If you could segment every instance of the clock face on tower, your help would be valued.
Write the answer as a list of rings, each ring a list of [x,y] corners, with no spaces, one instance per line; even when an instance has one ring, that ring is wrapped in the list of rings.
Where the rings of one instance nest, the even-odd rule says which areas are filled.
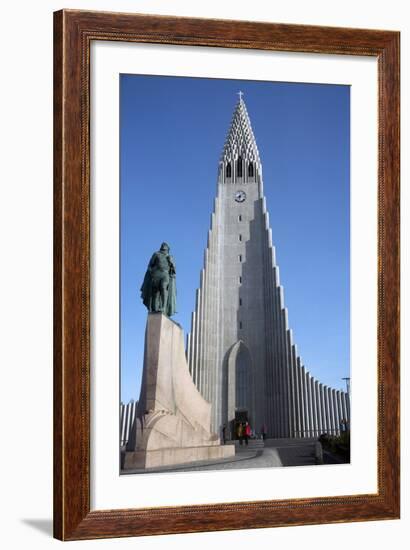
[[[240,203],[245,201],[246,197],[246,193],[244,191],[240,190],[235,193],[235,201],[240,202]]]

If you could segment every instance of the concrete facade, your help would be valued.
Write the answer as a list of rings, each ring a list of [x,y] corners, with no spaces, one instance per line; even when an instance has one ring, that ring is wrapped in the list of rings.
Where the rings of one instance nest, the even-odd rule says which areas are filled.
[[[298,353],[288,321],[272,237],[263,189],[262,165],[245,103],[241,96],[236,107],[219,164],[217,190],[208,238],[192,320],[191,332],[187,338],[187,358],[192,378],[204,398],[212,403],[211,420],[213,431],[219,433],[223,425],[232,422],[236,409],[247,409],[251,426],[258,431],[265,424],[269,437],[281,438],[318,436],[322,432],[339,433],[341,419],[349,420],[348,395],[323,386],[308,373]]]
[[[120,402],[120,446],[126,445],[129,439],[131,430],[135,420],[137,407],[138,403],[133,400],[126,404]]]

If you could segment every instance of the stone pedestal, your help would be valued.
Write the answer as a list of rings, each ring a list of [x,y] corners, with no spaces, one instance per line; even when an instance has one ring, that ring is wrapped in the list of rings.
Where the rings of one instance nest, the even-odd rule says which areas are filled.
[[[183,332],[180,326],[161,313],[152,313],[148,315],[145,339],[144,365],[141,390],[135,423],[123,459],[123,469],[131,469],[157,467],[187,463],[192,461],[222,459],[235,455],[234,445],[221,445],[219,437],[211,432],[211,405],[199,393],[189,373],[184,349]]]

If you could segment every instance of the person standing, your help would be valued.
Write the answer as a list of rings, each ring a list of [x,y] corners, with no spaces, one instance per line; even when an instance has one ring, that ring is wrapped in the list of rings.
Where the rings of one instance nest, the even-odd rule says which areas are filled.
[[[238,423],[237,430],[237,436],[239,440],[240,444],[241,445],[242,445],[243,439],[243,427],[242,423]]]
[[[251,434],[251,428],[248,422],[245,423],[244,434],[246,445],[248,445],[248,441]]]

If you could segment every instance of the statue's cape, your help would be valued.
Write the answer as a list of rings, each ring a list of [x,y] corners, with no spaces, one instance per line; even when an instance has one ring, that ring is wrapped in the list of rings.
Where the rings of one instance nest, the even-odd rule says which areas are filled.
[[[168,296],[167,307],[166,312],[167,310],[167,316],[170,317],[176,313],[176,280],[175,276],[171,275],[170,277],[168,289]]]
[[[151,274],[149,269],[147,269],[147,270],[144,277],[143,283],[140,290],[141,292],[141,296],[143,303],[147,308],[150,312],[151,308],[152,284]]]

